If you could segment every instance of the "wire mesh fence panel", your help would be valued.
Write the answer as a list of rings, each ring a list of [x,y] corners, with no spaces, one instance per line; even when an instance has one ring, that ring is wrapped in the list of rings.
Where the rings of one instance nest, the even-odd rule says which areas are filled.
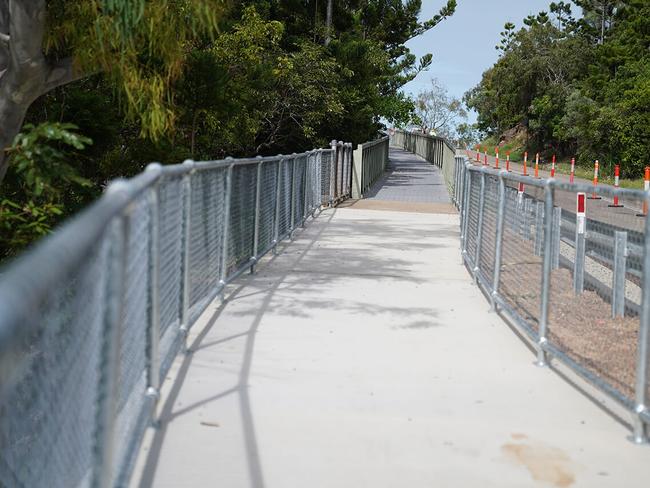
[[[259,233],[258,244],[258,253],[262,253],[267,250],[272,246],[274,237],[274,225],[277,190],[277,180],[279,161],[265,162],[261,167],[260,198]]]
[[[481,242],[479,259],[478,263],[479,271],[486,283],[492,284],[494,271],[496,244],[496,236],[498,205],[498,179],[493,176],[486,175],[484,181],[485,187],[483,213],[481,223]]]
[[[249,262],[253,254],[255,219],[255,206],[257,166],[250,164],[232,167],[232,174],[230,200],[230,216],[228,234],[228,260],[226,268],[226,276],[237,270],[242,266]]]
[[[472,171],[469,174],[470,183],[468,188],[469,190],[469,204],[467,210],[467,222],[466,245],[467,257],[474,266],[475,262],[475,255],[477,247],[478,222],[479,216],[480,186],[480,173]]]
[[[225,206],[226,168],[198,171],[192,174],[189,256],[189,281],[191,314],[190,321],[193,322],[212,292],[217,289],[220,277],[220,268],[222,240],[224,226]]]
[[[553,249],[559,245],[559,256],[553,255],[550,285],[548,332],[549,341],[571,360],[594,376],[606,388],[631,405],[634,397],[641,294],[639,267],[642,259],[643,237],[639,230],[645,219],[637,217],[634,210],[623,207],[612,208],[606,197],[585,200],[585,222],[582,226],[575,211],[577,195],[574,191],[556,191],[553,227],[561,225],[560,237],[553,233]],[[615,226],[606,222],[613,214],[617,217]],[[565,210],[572,202],[574,211]]]
[[[292,227],[291,219],[292,217],[292,188],[294,164],[294,158],[287,158],[281,162],[280,196],[280,206],[278,214],[278,237],[281,238],[287,234]]]
[[[519,191],[519,185],[506,177],[505,207],[501,262],[501,271],[498,291],[503,300],[516,315],[520,321],[525,324],[528,332],[536,331],[538,326],[541,298],[541,275],[542,257],[535,254],[534,239],[535,233],[539,231],[534,224],[533,214],[531,211],[533,200],[524,193]]]
[[[294,183],[294,216],[295,214],[294,226],[301,222],[304,216],[304,203],[306,194],[305,191],[306,180],[307,160],[307,156],[299,156],[296,161],[296,173]]]
[[[118,477],[122,470],[130,465],[130,450],[131,440],[142,431],[146,419],[143,414],[146,400],[147,376],[147,351],[151,280],[151,242],[150,201],[146,193],[136,201],[127,219],[126,263],[123,313],[121,322],[117,387],[117,400],[115,426],[117,446],[114,458],[114,472]]]
[[[321,204],[324,205],[329,205],[331,194],[331,186],[332,182],[331,177],[334,151],[330,150],[320,150],[321,158],[320,176],[321,182],[320,186]]]
[[[159,184],[158,194],[159,208],[159,272],[160,332],[161,375],[165,374],[180,345],[179,325],[180,325],[182,301],[183,251],[183,242],[184,188],[182,176],[164,177]]]
[[[90,482],[95,442],[95,432],[103,334],[103,320],[106,304],[105,280],[108,248],[103,237],[81,267],[63,278],[47,301],[29,317],[29,323],[23,322],[18,325],[35,331],[12,346],[11,354],[0,359],[0,487],[88,486]]]

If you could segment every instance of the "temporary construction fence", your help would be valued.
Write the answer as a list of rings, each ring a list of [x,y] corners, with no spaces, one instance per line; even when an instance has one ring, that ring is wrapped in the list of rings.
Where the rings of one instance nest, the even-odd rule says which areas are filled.
[[[388,164],[389,156],[389,137],[386,136],[376,140],[362,144],[359,144],[353,155],[352,198],[357,199],[363,198],[363,196],[383,174]]]
[[[556,359],[632,413],[633,438],[636,443],[648,442],[650,418],[650,379],[648,373],[650,358],[650,275],[644,272],[650,265],[650,236],[647,215],[640,218],[635,209],[645,207],[650,200],[648,192],[530,177],[482,166],[472,166],[466,158],[456,157],[450,181],[452,199],[461,212],[461,246],[463,259],[474,278],[487,294],[493,308],[505,312],[536,346],[538,366],[546,365],[550,358]],[[630,208],[608,208],[599,199],[609,200],[616,196],[630,203]]]
[[[397,129],[392,129],[390,136],[390,144],[391,146],[400,148],[420,156],[441,169],[450,194],[453,192],[453,183],[455,167],[455,158],[456,150],[447,140],[441,137],[427,135],[415,132],[408,132]]]
[[[0,273],[0,487],[92,486],[99,487],[126,485],[143,433],[155,414],[159,388],[176,354],[184,348],[188,332],[209,303],[235,278],[255,266],[259,259],[288,237],[324,204],[332,204],[350,195],[352,144],[334,142],[331,148],[286,156],[185,163],[171,166],[150,165],[145,172],[132,179],[113,182],[101,199]]]

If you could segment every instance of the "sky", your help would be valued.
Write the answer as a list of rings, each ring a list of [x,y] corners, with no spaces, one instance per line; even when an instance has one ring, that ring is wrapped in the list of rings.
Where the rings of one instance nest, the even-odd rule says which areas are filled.
[[[498,53],[495,47],[499,42],[501,32],[505,23],[509,21],[514,23],[518,28],[522,26],[525,17],[543,10],[548,11],[548,7],[552,0],[457,0],[458,4],[455,14],[427,32],[409,41],[407,45],[418,58],[427,53],[433,54],[433,62],[428,71],[420,73],[415,79],[402,88],[407,94],[415,94],[428,87],[431,78],[438,78],[451,95],[461,98],[464,93],[480,82],[482,73],[498,59]],[[421,20],[431,18],[445,4],[447,0],[422,0]],[[475,114],[470,114],[470,121],[475,122]]]

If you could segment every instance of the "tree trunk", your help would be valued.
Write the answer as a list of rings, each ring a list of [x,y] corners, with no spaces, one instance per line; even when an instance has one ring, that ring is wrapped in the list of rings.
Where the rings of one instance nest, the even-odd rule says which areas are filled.
[[[6,174],[8,161],[6,151],[21,128],[28,109],[38,97],[59,86],[80,78],[80,74],[74,68],[72,59],[68,58],[52,63],[46,61],[42,48],[46,17],[46,0],[0,0],[0,185]]]
[[[328,0],[327,4],[326,17],[326,32],[325,43],[324,41],[325,46],[329,45],[331,38],[332,21],[333,15],[333,0]]]

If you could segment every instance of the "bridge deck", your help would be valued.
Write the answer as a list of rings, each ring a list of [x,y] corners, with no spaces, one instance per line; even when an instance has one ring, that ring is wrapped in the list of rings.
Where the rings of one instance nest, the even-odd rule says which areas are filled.
[[[371,211],[353,207],[325,211],[276,257],[265,260],[255,275],[240,278],[225,304],[214,303],[192,331],[190,355],[178,359],[163,390],[161,426],[145,440],[133,482],[137,486],[175,487],[308,487],[557,486],[647,486],[648,451],[625,441],[626,430],[560,377],[532,366],[533,354],[489,307],[459,262],[457,214]]]

